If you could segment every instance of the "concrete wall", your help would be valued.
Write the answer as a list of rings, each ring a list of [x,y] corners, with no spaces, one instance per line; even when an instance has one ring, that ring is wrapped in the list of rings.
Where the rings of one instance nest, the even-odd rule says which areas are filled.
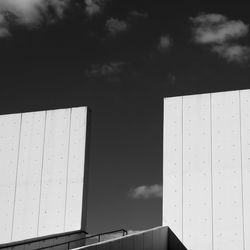
[[[42,236],[61,233],[78,230],[82,229],[82,207],[84,175],[86,132],[87,108],[83,107],[77,108],[36,112],[6,115],[0,115],[0,166],[1,170],[0,177],[0,244]]]
[[[163,189],[163,225],[169,226],[182,241],[189,250],[236,250],[250,250],[250,129],[250,90],[243,90],[206,94],[164,98],[164,148]]]
[[[53,250],[57,249],[58,250],[64,249],[68,249],[69,245],[71,250],[72,247],[77,247],[81,246],[85,244],[85,240],[81,240],[86,237],[86,236],[85,232],[81,231],[74,231],[76,232],[65,233],[61,234],[42,237],[37,237],[33,239],[24,240],[6,244],[2,244],[0,245],[0,249],[7,250],[33,250],[37,249],[44,248],[47,250],[53,249]],[[72,241],[74,242],[69,243],[67,242]]]

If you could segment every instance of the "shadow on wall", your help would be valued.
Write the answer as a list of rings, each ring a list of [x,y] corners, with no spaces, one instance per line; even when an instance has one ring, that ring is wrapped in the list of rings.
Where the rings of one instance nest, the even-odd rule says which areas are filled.
[[[144,250],[148,249],[153,250],[187,250],[181,242],[175,235],[170,228],[166,227],[156,227],[158,228],[151,229],[146,231],[131,235],[125,236],[125,237],[100,243],[89,246],[79,248],[77,249],[98,250],[102,250],[106,249],[113,250],[117,249],[130,250]]]

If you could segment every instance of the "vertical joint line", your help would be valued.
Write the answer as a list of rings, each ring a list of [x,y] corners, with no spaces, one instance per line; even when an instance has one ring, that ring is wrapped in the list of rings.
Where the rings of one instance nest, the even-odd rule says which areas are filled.
[[[212,143],[213,145],[212,124],[212,95],[210,92],[210,136],[211,134],[210,143],[211,144],[210,146],[211,154],[210,152],[211,164],[211,218],[212,216],[211,222],[212,238],[212,249],[214,249],[214,235],[213,216],[214,218],[213,211],[213,150]]]
[[[183,95],[182,97],[182,123],[181,121],[182,125],[182,136],[181,134],[182,138],[182,241],[183,243],[184,230],[184,226],[183,228],[184,222],[183,224],[184,216],[184,205],[183,203],[184,199],[183,195],[184,197],[184,189],[183,184],[184,184],[183,182],[184,178],[183,173],[184,175],[183,166],[183,143],[184,139],[183,128],[184,110],[183,105]]]
[[[42,154],[41,171],[40,188],[39,200],[38,213],[37,231],[37,236],[39,236],[40,217],[40,212],[41,202],[42,188],[43,176],[44,160],[45,143],[46,135],[46,131],[47,115],[47,111],[45,111],[44,128],[44,132],[43,145]]]
[[[66,222],[66,214],[67,202],[67,198],[68,182],[68,177],[69,161],[70,148],[71,134],[71,130],[72,114],[72,107],[70,110],[69,124],[69,128],[68,143],[67,161],[66,178],[66,189],[65,198],[64,215],[64,230],[65,232]]]
[[[88,188],[86,183],[88,183],[88,179],[87,181],[88,175],[88,166],[85,165],[88,164],[87,161],[86,157],[88,157],[87,154],[88,135],[89,131],[88,132],[89,127],[88,123],[88,119],[89,113],[87,108],[86,110],[86,114],[84,117],[84,127],[85,131],[83,136],[84,140],[84,154],[83,169],[83,173],[82,178],[83,176],[82,183],[82,188],[81,207],[81,228],[86,227],[86,220],[87,213],[86,211],[87,209],[85,200],[87,195],[85,188],[87,189]],[[87,178],[84,177],[87,175]],[[84,204],[85,201],[85,206]],[[86,196],[85,194],[86,192]]]
[[[241,105],[241,94],[239,90],[239,121],[240,129],[239,127],[240,133],[240,157],[241,175],[241,187],[242,193],[241,191],[242,199],[242,221],[243,239],[243,249],[245,250],[245,233],[244,216],[244,197],[243,180],[243,172],[242,155],[242,122]]]
[[[22,118],[23,114],[21,112],[20,118],[19,135],[18,147],[17,156],[17,163],[16,170],[15,183],[14,198],[13,202],[14,201],[12,214],[12,218],[11,233],[11,241],[13,238],[13,231],[14,227],[15,211],[16,199],[17,185],[18,173],[19,159],[20,147],[21,137],[22,122]]]
[[[165,182],[164,184],[165,178],[165,173],[164,175],[165,171],[165,124],[164,126],[165,122],[165,105],[164,105],[165,103],[163,98],[163,120],[162,124],[163,128],[162,130],[163,134],[162,146],[163,144],[162,159],[162,167],[163,165],[162,172],[162,181],[163,185],[162,202],[162,225],[165,225],[165,217],[166,219],[165,212],[165,204],[164,206],[165,200],[165,194],[164,190]],[[84,147],[86,148],[86,146]],[[86,151],[86,149],[84,150]]]

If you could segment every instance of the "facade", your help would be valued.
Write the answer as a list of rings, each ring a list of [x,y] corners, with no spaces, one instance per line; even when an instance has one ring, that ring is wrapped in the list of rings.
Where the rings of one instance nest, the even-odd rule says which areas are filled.
[[[87,121],[87,107],[74,108],[15,114],[5,115],[0,115],[0,220],[1,224],[0,229],[0,247],[4,244],[11,244],[18,241],[23,241],[40,237],[45,242],[47,236],[56,235],[58,240],[65,233],[69,239],[75,239],[79,233],[83,238],[83,230],[85,230],[86,198],[86,181],[85,156]],[[71,238],[70,231],[73,235]]]
[[[165,98],[164,103],[164,155],[163,178],[163,225],[168,225],[189,250],[250,250],[250,90],[235,91]]]
[[[250,250],[250,90],[224,92],[164,98],[163,200],[163,226],[119,239],[84,247],[78,249],[120,249],[165,249],[174,250],[179,249],[200,250]],[[6,115],[0,115],[0,249],[31,249],[50,248],[54,245],[74,248],[85,245],[86,207],[87,169],[86,167],[87,107],[73,108]]]
[[[107,241],[91,245],[91,246],[80,247],[75,250],[83,249],[90,250],[107,250],[105,249],[114,250],[120,250],[118,249],[127,250],[187,250],[180,241],[168,227],[159,227],[144,231],[138,233]]]

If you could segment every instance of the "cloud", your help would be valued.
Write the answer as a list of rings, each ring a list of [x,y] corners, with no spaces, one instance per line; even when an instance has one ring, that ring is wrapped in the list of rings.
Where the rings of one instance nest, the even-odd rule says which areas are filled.
[[[106,241],[115,239],[120,238],[124,236],[122,231],[120,232],[112,233],[104,235],[101,236],[101,241]],[[136,234],[144,231],[134,230],[127,230],[127,234],[129,235]],[[96,239],[98,238],[97,236]]]
[[[102,13],[103,9],[104,6],[107,1],[108,0],[85,0],[86,9],[85,10],[87,15],[91,17]]]
[[[101,237],[101,241],[106,241],[114,239],[121,238],[123,236],[123,232],[116,232],[118,233],[106,234],[102,235]]]
[[[162,185],[156,184],[155,185],[147,186],[141,186],[131,189],[129,193],[129,196],[135,199],[143,199],[158,198],[162,197]]]
[[[128,230],[128,235],[135,234],[142,232],[144,231],[140,230]]]
[[[0,0],[0,29],[1,37],[8,36],[10,35],[10,30],[9,30],[12,25],[21,25],[30,28],[36,27],[43,22],[47,22],[48,23],[53,22],[58,19],[61,19],[64,15],[64,13],[70,2],[70,0]]]
[[[158,49],[159,51],[163,53],[168,51],[172,45],[173,43],[171,37],[168,35],[163,35],[165,36],[161,36],[159,40]]]
[[[247,61],[250,57],[250,47],[238,45],[226,45],[228,44],[224,45],[213,46],[212,50],[217,53],[223,58],[224,58],[229,62],[237,62],[242,63]]]
[[[167,78],[168,82],[172,85],[175,85],[176,81],[176,76],[170,73],[168,73]]]
[[[106,22],[105,27],[106,25],[106,29],[110,35],[114,36],[118,34],[119,33],[126,31],[128,28],[128,23],[126,21],[117,19],[118,18],[109,18]]]
[[[239,63],[247,61],[250,57],[249,51],[250,47],[244,46],[239,44],[238,40],[244,37],[248,34],[249,30],[249,26],[240,20],[229,20],[226,16],[219,14],[205,14],[203,13],[194,18],[192,16],[190,19],[193,25],[193,38],[194,42],[205,45],[209,46],[211,50],[229,62],[237,62]]]
[[[9,26],[6,20],[4,15],[0,13],[0,38],[1,38],[5,37],[10,36],[9,27]]]
[[[128,15],[130,19],[139,19],[139,18],[141,19],[148,18],[148,13],[144,12],[140,12],[136,10],[133,10],[129,12]]]
[[[118,74],[122,71],[125,64],[124,62],[118,61],[113,61],[108,63],[102,64],[96,64],[91,66],[91,69],[87,70],[86,72],[87,76],[92,77],[109,76],[113,76]]]
[[[227,41],[232,40],[238,39],[247,35],[250,27],[239,20],[228,20],[225,16],[218,14],[202,14],[190,20],[194,23],[194,30],[193,28],[195,42],[204,44],[219,43],[223,43]]]

